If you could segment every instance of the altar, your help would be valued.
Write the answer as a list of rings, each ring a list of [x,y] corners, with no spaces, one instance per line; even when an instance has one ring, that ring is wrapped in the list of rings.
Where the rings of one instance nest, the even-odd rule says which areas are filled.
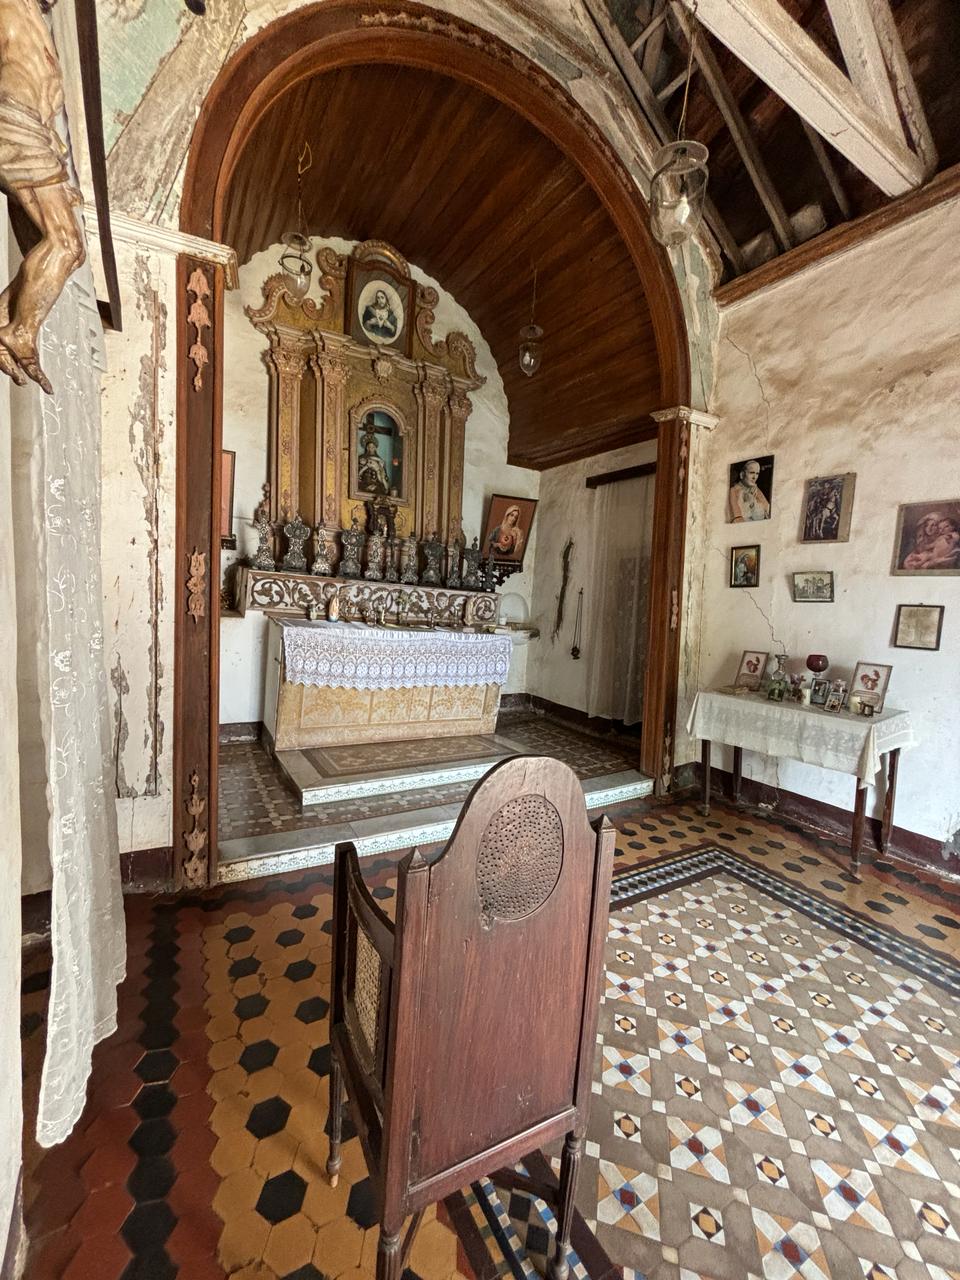
[[[495,730],[501,692],[508,675],[512,646],[511,637],[461,629],[369,626],[358,622],[334,622],[275,617],[269,621],[268,660],[264,721],[275,752],[313,747],[458,735],[491,734]]]

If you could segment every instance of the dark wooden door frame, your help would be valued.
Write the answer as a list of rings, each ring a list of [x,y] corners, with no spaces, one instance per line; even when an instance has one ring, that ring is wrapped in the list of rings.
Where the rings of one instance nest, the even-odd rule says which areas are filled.
[[[515,110],[543,133],[579,168],[602,201],[630,253],[649,299],[661,373],[661,404],[682,407],[689,400],[690,372],[686,329],[680,298],[667,256],[651,237],[647,208],[630,174],[589,116],[558,83],[507,43],[473,26],[411,3],[332,0],[300,9],[272,23],[247,41],[216,78],[201,110],[190,146],[181,205],[181,231],[205,239],[220,240],[231,173],[256,121],[279,96],[302,79],[341,66],[381,62],[417,67],[467,82]],[[201,874],[216,879],[219,596],[219,460],[222,400],[222,269],[182,257],[177,279],[181,294],[178,375],[177,560],[184,595],[175,626],[174,803],[174,883],[183,888]],[[641,768],[662,782],[672,765],[679,651],[679,612],[686,503],[685,447],[690,423],[673,409],[657,426],[658,456],[651,591],[650,652],[646,676]],[[211,281],[211,327],[198,332],[188,319],[195,297],[185,291],[195,266],[205,266]],[[196,617],[197,591],[186,588],[193,554],[205,556],[204,613]],[[207,358],[198,388],[192,350],[199,341]]]

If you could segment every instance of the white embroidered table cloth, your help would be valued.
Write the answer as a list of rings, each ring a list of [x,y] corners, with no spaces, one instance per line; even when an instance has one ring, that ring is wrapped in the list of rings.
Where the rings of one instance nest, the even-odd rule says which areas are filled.
[[[701,691],[696,697],[686,727],[691,736],[783,758],[793,759],[857,776],[864,785],[872,783],[880,767],[882,755],[897,748],[908,748],[915,745],[910,715],[906,711],[887,709],[881,715],[867,718],[845,712],[831,713],[818,708],[771,701],[762,695],[736,695]]]
[[[463,632],[373,628],[355,623],[310,622],[305,620],[282,621],[285,680],[296,684],[368,690],[426,686],[441,687],[502,685],[507,681],[512,648],[510,636]]]

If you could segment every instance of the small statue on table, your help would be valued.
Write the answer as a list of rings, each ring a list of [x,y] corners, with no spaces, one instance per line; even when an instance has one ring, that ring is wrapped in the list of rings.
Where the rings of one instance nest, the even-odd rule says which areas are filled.
[[[367,567],[363,577],[367,580],[374,581],[382,581],[384,574],[384,556],[386,536],[386,522],[381,515],[375,531],[369,534],[367,538],[366,549]]]
[[[255,569],[267,571],[273,571],[276,566],[274,557],[272,553],[272,542],[274,527],[269,518],[269,504],[270,486],[268,482],[263,485],[262,498],[261,502],[254,511],[253,525],[258,530],[258,547],[250,565]]]
[[[441,586],[441,572],[440,563],[443,550],[443,545],[439,539],[438,535],[435,531],[429,539],[425,540],[423,544],[423,550],[426,563],[421,579],[422,585]]]
[[[333,572],[332,561],[335,551],[335,545],[323,525],[317,525],[315,533],[315,545],[316,549],[311,571],[314,576],[332,576]]]
[[[448,589],[455,590],[461,588],[460,565],[460,545],[455,541],[447,547],[447,574],[445,584]]]
[[[482,555],[477,537],[474,536],[471,547],[465,547],[463,553],[464,569],[462,583],[463,587],[469,590],[481,590],[480,565]]]
[[[360,578],[362,574],[361,555],[366,536],[360,527],[358,518],[354,516],[351,523],[351,528],[341,533],[342,555],[339,571],[339,576],[346,578]]]
[[[297,512],[294,518],[286,523],[283,527],[283,531],[287,539],[288,548],[281,565],[282,571],[305,573],[307,569],[307,563],[304,548],[311,532],[310,528]]]
[[[403,540],[401,548],[400,575],[400,582],[406,585],[417,585],[419,581],[418,570],[418,545],[416,537],[412,533]]]

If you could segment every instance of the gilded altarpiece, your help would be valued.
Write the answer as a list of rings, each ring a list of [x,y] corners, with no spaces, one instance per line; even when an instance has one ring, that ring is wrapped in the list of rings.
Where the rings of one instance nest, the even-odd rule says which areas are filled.
[[[436,532],[447,546],[461,540],[465,425],[472,406],[468,392],[482,385],[471,340],[456,331],[437,341],[432,334],[438,296],[434,288],[413,282],[406,261],[384,242],[370,241],[358,245],[348,257],[323,247],[317,254],[322,301],[294,298],[281,272],[263,283],[264,305],[246,310],[252,325],[269,339],[266,361],[271,379],[268,466],[270,520],[281,525],[298,513],[309,526],[322,526],[333,535],[356,519],[366,526],[370,501],[389,521],[391,535],[426,538]],[[366,282],[357,301],[357,280]]]

